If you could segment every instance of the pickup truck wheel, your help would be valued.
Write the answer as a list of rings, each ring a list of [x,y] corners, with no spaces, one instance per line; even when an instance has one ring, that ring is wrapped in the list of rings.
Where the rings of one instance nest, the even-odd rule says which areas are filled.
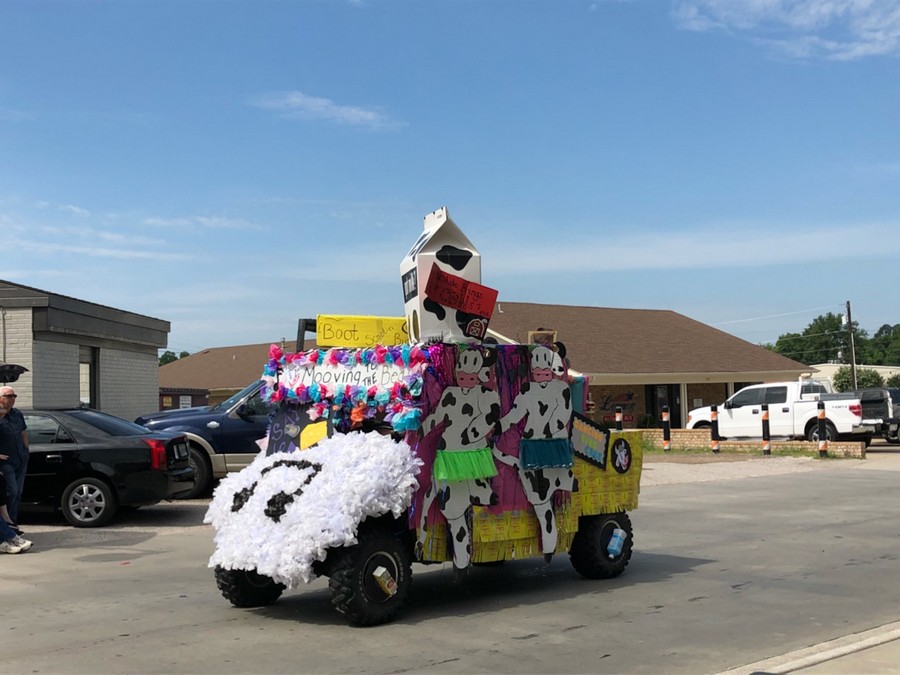
[[[192,444],[189,449],[189,464],[194,470],[195,481],[192,489],[181,496],[181,499],[194,499],[204,497],[209,494],[212,484],[212,471],[210,462],[205,452],[198,447]]]
[[[825,421],[826,434],[826,438],[829,442],[836,441],[838,436],[836,428],[830,421]],[[818,422],[814,422],[809,428],[807,434],[807,440],[811,442],[818,442],[819,440]]]
[[[276,582],[270,577],[259,574],[254,570],[230,570],[217,566],[215,570],[215,577],[218,588],[224,597],[230,601],[233,606],[241,608],[247,608],[264,606],[274,603],[283,593],[285,586]]]
[[[349,623],[359,626],[369,626],[385,623],[394,619],[408,598],[412,572],[408,548],[390,532],[382,527],[358,534],[358,544],[336,551],[335,560],[331,567],[329,585],[332,595],[332,603],[338,611],[344,614]],[[376,572],[381,575],[381,582],[376,576]]]
[[[114,516],[117,510],[117,500],[110,486],[102,480],[94,477],[85,477],[72,481],[63,492],[61,503],[61,509],[64,517],[72,525],[76,527],[100,527],[106,525]]]
[[[570,560],[575,570],[584,577],[591,579],[613,578],[619,576],[628,564],[632,555],[633,539],[633,530],[629,516],[624,512],[618,513],[579,517],[579,527],[569,551]],[[617,555],[609,555],[608,548],[615,528],[624,530],[626,534],[625,542]]]

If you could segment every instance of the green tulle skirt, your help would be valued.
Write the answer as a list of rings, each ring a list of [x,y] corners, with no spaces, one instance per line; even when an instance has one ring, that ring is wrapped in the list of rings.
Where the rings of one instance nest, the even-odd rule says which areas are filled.
[[[475,450],[457,451],[438,450],[433,469],[433,476],[436,481],[459,481],[490,478],[498,474],[492,453],[489,448]]]

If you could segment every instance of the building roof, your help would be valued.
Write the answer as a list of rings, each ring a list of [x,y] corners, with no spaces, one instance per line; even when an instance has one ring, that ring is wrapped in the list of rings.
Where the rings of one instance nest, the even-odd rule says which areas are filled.
[[[261,377],[265,365],[269,358],[269,349],[272,344],[280,344],[280,340],[257,344],[209,348],[171,362],[159,368],[159,381],[161,389],[203,389],[207,390],[226,389],[241,389]],[[315,348],[315,341],[306,340],[305,349]],[[285,345],[285,351],[294,351],[294,341]]]
[[[83,340],[82,344],[94,344],[99,341],[116,342],[152,348],[166,347],[171,322],[103,305],[7,281],[0,279],[0,308],[30,308],[32,312],[32,328],[36,337],[67,340],[75,336]]]
[[[565,344],[572,368],[588,375],[595,384],[651,384],[713,382],[749,382],[793,379],[813,370],[807,366],[672,311],[591,307],[510,302],[498,302],[490,322],[490,332],[501,342],[527,343],[529,331],[541,330],[556,331],[557,340]],[[269,343],[206,349],[160,367],[160,385],[161,389],[176,388],[240,389],[259,377],[268,358]],[[313,348],[316,344],[308,339],[304,349]],[[292,341],[284,350],[294,350]]]
[[[490,324],[490,331],[515,342],[527,342],[529,330],[557,331],[557,340],[564,343],[573,369],[591,376],[593,382],[649,382],[758,381],[794,378],[811,371],[810,367],[670,310],[651,310],[539,304],[501,301],[497,303]]]

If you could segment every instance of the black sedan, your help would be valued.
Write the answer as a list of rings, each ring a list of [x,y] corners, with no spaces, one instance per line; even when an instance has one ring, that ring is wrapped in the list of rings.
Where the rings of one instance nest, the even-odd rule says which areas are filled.
[[[77,527],[99,527],[109,523],[119,508],[144,506],[179,497],[193,489],[194,472],[189,463],[188,443],[184,437],[175,433],[155,432],[123,419],[91,409],[68,409],[64,410],[22,410],[27,425],[30,442],[29,461],[22,501],[22,506],[47,506],[61,510],[67,521]]]

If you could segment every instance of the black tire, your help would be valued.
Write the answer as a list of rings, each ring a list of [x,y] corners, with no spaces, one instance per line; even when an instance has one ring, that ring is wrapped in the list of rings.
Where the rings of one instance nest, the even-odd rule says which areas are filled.
[[[202,498],[208,496],[211,491],[212,485],[212,470],[210,461],[205,451],[201,448],[191,443],[189,450],[189,464],[194,470],[194,486],[191,490],[180,496],[180,499],[193,499]]]
[[[109,523],[115,515],[118,509],[116,496],[110,486],[101,479],[92,477],[84,477],[73,481],[64,489],[61,501],[61,509],[64,517],[72,525],[76,527],[101,527]]]
[[[571,562],[575,570],[584,577],[591,579],[603,579],[617,577],[624,571],[630,560],[632,554],[633,540],[632,524],[626,512],[579,517],[579,528],[573,540],[569,553]],[[625,541],[618,555],[611,557],[607,554],[607,549],[614,530],[618,528],[625,531],[626,535]]]
[[[818,421],[816,421],[807,429],[807,440],[811,442],[819,442]],[[837,431],[832,422],[826,420],[825,424],[826,430],[826,437],[829,442],[836,441],[838,436]]]
[[[224,597],[230,601],[233,606],[240,608],[247,608],[265,606],[274,603],[283,593],[285,586],[276,582],[270,577],[259,574],[254,570],[230,570],[217,566],[215,570],[215,577],[218,588]]]
[[[330,567],[329,587],[332,594],[332,603],[338,611],[344,614],[348,622],[357,626],[370,626],[385,623],[394,619],[408,598],[412,571],[408,547],[386,528],[380,527],[359,532],[357,545],[333,551],[334,560]],[[397,589],[392,595],[382,589],[373,574],[378,567],[385,567]]]
[[[711,423],[703,421],[699,422],[691,428],[695,430],[700,429],[707,429],[711,427]]]

